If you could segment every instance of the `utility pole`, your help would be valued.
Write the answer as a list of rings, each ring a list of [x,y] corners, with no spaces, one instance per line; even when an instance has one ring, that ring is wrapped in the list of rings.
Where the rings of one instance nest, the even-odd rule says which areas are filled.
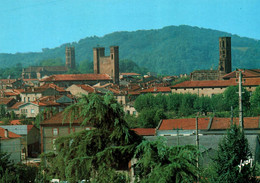
[[[198,126],[198,117],[196,117],[196,143],[197,149],[199,152],[199,141]],[[197,168],[199,168],[199,154],[197,154]],[[197,182],[199,182],[199,173],[197,176]]]
[[[243,94],[242,89],[242,71],[238,71],[239,75],[239,79],[238,84],[239,82],[239,125],[241,128],[242,131],[244,127],[243,120],[243,114],[242,99],[242,92]]]

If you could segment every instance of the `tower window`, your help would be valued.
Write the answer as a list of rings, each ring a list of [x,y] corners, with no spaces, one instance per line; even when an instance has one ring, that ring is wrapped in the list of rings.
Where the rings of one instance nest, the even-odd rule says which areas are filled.
[[[113,59],[113,54],[111,54],[111,59]]]

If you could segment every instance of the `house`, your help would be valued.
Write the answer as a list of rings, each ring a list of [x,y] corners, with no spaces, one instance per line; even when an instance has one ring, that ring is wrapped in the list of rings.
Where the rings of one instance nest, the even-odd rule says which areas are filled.
[[[23,89],[4,89],[6,90],[2,90],[1,93],[1,97],[9,98],[13,98],[17,101],[20,101],[21,97],[20,99],[20,93],[24,91]]]
[[[104,84],[113,82],[112,78],[107,74],[63,74],[59,75],[54,75],[44,78],[40,80],[41,85],[48,83],[53,83],[58,86],[67,88],[72,85],[75,84],[83,84],[94,85],[98,83]]]
[[[28,87],[39,87],[40,83],[39,84],[39,79],[21,79],[23,80],[23,84],[25,88]]]
[[[12,106],[16,103],[16,100],[13,98],[0,97],[0,105],[3,105],[6,109]]]
[[[70,118],[64,119],[64,116],[62,112],[60,112],[53,116],[52,116],[48,119],[46,119],[40,123],[41,141],[41,152],[48,152],[55,151],[55,147],[54,144],[55,140],[59,137],[66,136],[72,133],[77,132],[84,130],[91,130],[92,128],[91,126],[87,127],[85,126],[81,126],[81,124],[82,120],[78,119],[71,122],[70,123]]]
[[[9,111],[14,111],[15,114],[19,116],[21,115],[25,115],[28,118],[35,118],[38,114],[38,113],[42,111],[47,107],[54,107],[59,108],[60,104],[54,101],[44,101],[38,102],[40,101],[35,101],[33,102],[28,102],[26,103],[22,102],[18,102],[9,109]]]
[[[79,84],[74,84],[70,86],[65,90],[69,92],[74,96],[79,97],[83,94],[86,95],[87,95],[91,93],[95,93],[97,92],[94,87],[91,86],[86,84],[81,85]]]
[[[35,88],[31,87],[33,88],[28,88],[20,93],[21,101],[25,103],[27,102],[31,102],[35,101],[44,96],[50,96],[54,95],[52,96],[58,95],[60,94],[59,90],[51,87],[39,87]]]
[[[0,150],[1,152],[5,152],[10,154],[10,160],[14,162],[14,163],[18,163],[21,162],[21,154],[22,150],[21,145],[21,136],[1,127],[0,128]]]
[[[170,87],[173,94],[174,93],[187,93],[196,94],[200,96],[212,96],[215,94],[223,93],[227,87],[231,86],[235,86],[238,85],[237,79],[236,78],[232,78],[228,80],[203,80],[189,81],[185,81],[183,82]],[[249,91],[250,92],[254,91],[256,87],[260,85],[260,77],[256,78],[243,78],[243,87]]]
[[[0,79],[0,89],[14,89],[21,88],[22,84],[22,80],[18,79]]]
[[[20,145],[22,149],[20,156],[22,155],[22,160],[26,158],[27,157],[33,157],[37,156],[40,152],[40,132],[38,128],[37,128],[33,125],[1,125],[0,127],[10,132],[10,133],[14,133],[20,136],[21,143]]]
[[[239,118],[220,118],[214,117],[212,118],[197,118],[174,119],[165,119],[161,120],[156,130],[156,136],[164,136],[167,140],[167,144],[172,146],[175,145],[186,145],[191,144],[196,145],[196,122],[198,125],[198,132],[199,146],[202,153],[203,159],[199,160],[201,164],[206,165],[211,161],[211,157],[214,156],[218,149],[218,144],[221,140],[226,134],[226,130],[230,127],[231,123],[239,125]],[[259,150],[260,145],[258,136],[260,132],[260,117],[244,117],[244,131],[254,158],[257,162],[260,160],[258,156]],[[148,137],[148,140],[154,140],[154,137]]]

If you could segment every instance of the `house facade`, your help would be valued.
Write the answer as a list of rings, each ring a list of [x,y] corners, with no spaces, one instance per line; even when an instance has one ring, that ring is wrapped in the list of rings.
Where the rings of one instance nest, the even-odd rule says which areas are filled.
[[[22,160],[26,159],[28,157],[36,157],[40,152],[40,130],[33,125],[1,125],[0,127],[5,129],[20,136],[21,137],[20,140],[21,145],[20,145],[22,150],[20,155]]]
[[[14,163],[18,163],[21,162],[21,154],[22,150],[21,143],[21,136],[5,129],[0,127],[0,150],[1,152],[5,152],[9,154],[10,154],[10,160],[14,162]]]
[[[72,122],[71,123],[69,118],[64,120],[63,119],[64,117],[62,112],[61,112],[41,122],[40,126],[41,138],[41,152],[51,152],[56,150],[55,145],[55,140],[60,137],[69,135],[70,134],[84,130],[90,130],[93,128],[91,127],[87,127],[81,126],[81,120],[76,120]]]
[[[181,83],[171,86],[171,89],[172,93],[187,93],[196,94],[200,96],[208,96],[210,97],[216,94],[218,94],[222,93],[230,86],[234,86],[238,85],[237,79],[236,78],[232,78],[228,80],[215,80],[209,81],[205,80],[201,81],[185,81]],[[256,87],[260,85],[260,78],[244,78],[242,84],[244,88],[250,92],[253,92],[256,88]]]

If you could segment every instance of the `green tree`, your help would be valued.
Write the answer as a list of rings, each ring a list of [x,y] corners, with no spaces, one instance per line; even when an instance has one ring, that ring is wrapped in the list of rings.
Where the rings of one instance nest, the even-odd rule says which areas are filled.
[[[179,115],[182,116],[187,116],[192,114],[197,111],[195,111],[193,105],[194,107],[194,103],[198,97],[196,94],[192,94],[188,93],[187,94],[183,94],[182,96],[182,100],[179,110]]]
[[[66,108],[65,113],[64,120],[70,119],[72,121],[76,119],[81,119],[82,121],[81,126],[92,126],[92,129],[79,132],[66,137],[62,137],[56,140],[56,153],[52,153],[43,155],[43,158],[47,157],[48,167],[44,169],[48,175],[56,176],[71,182],[75,182],[84,179],[90,179],[97,180],[100,174],[107,175],[104,169],[109,169],[109,171],[113,171],[115,176],[111,177],[102,177],[105,179],[116,180],[121,181],[120,177],[118,180],[115,170],[122,169],[126,169],[129,161],[133,156],[135,148],[141,141],[141,137],[137,135],[134,131],[130,130],[124,119],[124,113],[121,107],[114,98],[113,96],[108,94],[104,96],[100,96],[95,94],[87,95],[83,95],[78,102]]]
[[[216,94],[211,97],[211,101],[212,107],[213,112],[218,112],[223,111],[224,107],[224,98],[222,93],[220,94]]]
[[[182,94],[178,94],[174,93],[167,96],[167,109],[170,111],[175,111],[173,112],[177,113],[181,104],[182,100]]]
[[[229,130],[228,128],[227,134],[219,144],[219,145],[216,157],[213,160],[214,164],[214,168],[217,176],[216,176],[214,181],[219,182],[234,182],[238,183],[251,182],[255,182],[255,169],[250,167],[249,165],[247,166],[242,167],[241,173],[239,173],[239,169],[238,165],[240,164],[241,160],[244,161],[249,159],[252,155],[251,150],[250,152],[248,141],[245,136],[243,130],[239,127],[235,125],[233,125]]]
[[[253,92],[251,97],[250,100],[252,113],[255,115],[259,115],[260,113],[260,86],[258,86],[254,92]]]
[[[196,166],[196,158],[198,154],[197,148],[191,145],[189,146],[167,146],[166,142],[163,138],[159,138],[155,141],[143,141],[137,148],[135,153],[135,157],[138,160],[134,168],[136,170],[137,178],[137,182],[144,183],[156,183],[161,182],[165,183],[180,182],[195,182],[197,178],[199,172]]]
[[[155,97],[152,94],[148,93],[150,94],[140,95],[138,96],[135,101],[134,105],[135,109],[139,112],[146,108],[148,108],[152,109],[154,106],[155,101]]]
[[[212,112],[211,99],[210,97],[204,96],[200,96],[202,97],[198,97],[195,101],[194,104],[194,108],[196,111],[200,111],[198,112],[205,114],[206,116],[208,112]]]
[[[230,112],[231,106],[235,109],[233,110],[238,110],[239,103],[238,86],[230,86],[225,90],[223,94],[225,105],[225,110]],[[247,90],[243,88],[243,95],[242,93],[244,111],[247,112],[249,110],[250,106],[250,101],[249,103],[250,98],[250,94]]]

